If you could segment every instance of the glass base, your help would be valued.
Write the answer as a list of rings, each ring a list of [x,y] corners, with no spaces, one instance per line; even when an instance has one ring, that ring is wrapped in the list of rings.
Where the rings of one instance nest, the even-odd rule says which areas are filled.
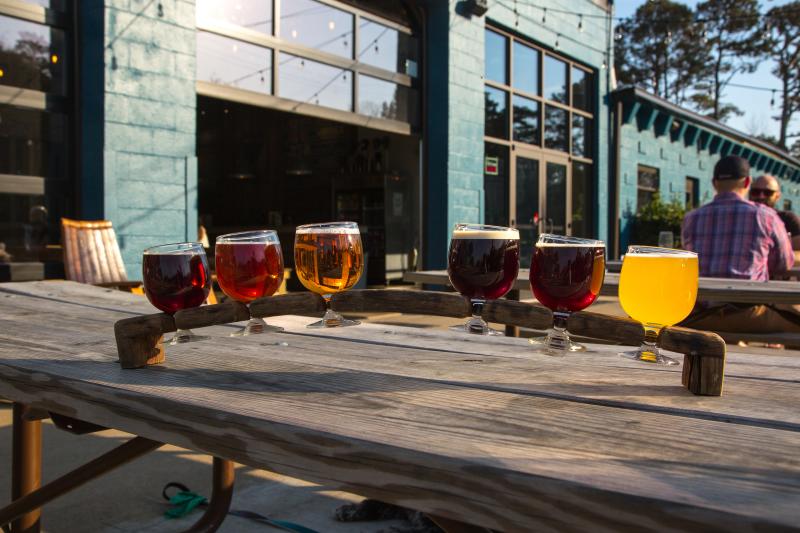
[[[257,334],[275,332],[281,332],[285,329],[281,327],[268,325],[262,318],[251,318],[243,328],[228,335],[231,337],[247,336]]]
[[[320,328],[341,327],[345,327],[359,325],[360,321],[348,319],[345,318],[340,314],[328,309],[322,319],[322,320],[307,325],[306,328]]]
[[[178,329],[175,334],[172,338],[164,342],[169,345],[173,345],[182,344],[190,342],[196,342],[206,340],[212,338],[208,336],[196,335],[190,330]]]
[[[624,352],[620,352],[619,355],[626,358],[647,363],[668,366],[675,366],[680,364],[680,362],[670,357],[661,354],[659,348],[645,347],[641,347],[640,349]]]
[[[491,328],[487,325],[483,328],[479,328],[473,327],[469,322],[461,325],[450,326],[449,329],[452,331],[456,331],[461,333],[465,333],[478,335],[497,336],[503,336],[506,334],[504,332]]]
[[[583,352],[587,350],[585,346],[579,343],[572,341],[567,335],[566,339],[562,339],[561,336],[548,333],[548,335],[528,339],[529,343],[533,345],[541,348],[543,352],[552,355],[561,355],[572,352]]]

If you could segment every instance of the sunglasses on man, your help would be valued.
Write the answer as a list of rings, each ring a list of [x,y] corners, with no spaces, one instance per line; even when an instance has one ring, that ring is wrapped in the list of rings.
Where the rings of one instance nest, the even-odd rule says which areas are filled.
[[[770,197],[774,195],[777,191],[761,188],[750,188],[750,196],[752,197],[761,196]]]

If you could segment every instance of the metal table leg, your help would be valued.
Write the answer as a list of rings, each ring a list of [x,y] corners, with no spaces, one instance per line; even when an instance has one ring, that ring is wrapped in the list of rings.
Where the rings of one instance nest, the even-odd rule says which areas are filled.
[[[12,414],[13,425],[12,450],[12,487],[11,494],[12,500],[17,500],[31,493],[40,487],[41,480],[41,420],[30,420],[26,418],[29,408],[25,405],[14,402]],[[39,533],[41,509],[35,508],[22,515],[11,524],[11,532],[16,533]],[[0,525],[4,525],[6,521],[0,520]]]
[[[12,524],[12,532],[25,531],[39,531],[38,524],[39,508],[46,503],[108,472],[117,467],[164,445],[161,443],[140,437],[137,437],[43,486],[27,493],[23,496],[15,499],[10,505],[0,509],[0,526],[14,520],[14,524],[20,522],[20,517],[28,517],[34,514],[36,518],[35,529],[15,529]],[[15,453],[14,473],[19,469],[28,478],[22,477],[31,487],[30,478],[40,473],[40,454],[34,454],[24,457],[27,461],[17,462]],[[34,472],[26,471],[25,466],[32,470],[35,464],[36,468]],[[40,478],[36,477],[36,487]]]
[[[213,463],[213,486],[211,499],[203,516],[189,529],[184,533],[213,533],[218,529],[226,517],[232,500],[234,481],[234,462],[214,456]]]

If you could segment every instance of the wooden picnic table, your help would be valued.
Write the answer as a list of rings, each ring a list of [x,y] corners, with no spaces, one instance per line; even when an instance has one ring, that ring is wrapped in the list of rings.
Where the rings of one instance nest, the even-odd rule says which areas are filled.
[[[800,358],[779,355],[728,353],[724,396],[695,396],[680,386],[680,368],[650,366],[620,358],[614,346],[590,345],[591,351],[558,358],[543,355],[520,338],[471,336],[448,331],[365,324],[357,327],[308,330],[309,317],[286,316],[268,319],[286,332],[229,339],[233,325],[202,329],[212,340],[169,347],[166,363],[135,370],[120,369],[112,328],[116,320],[154,311],[143,297],[69,282],[0,283],[0,395],[21,405],[132,433],[149,442],[167,443],[424,511],[448,524],[447,519],[503,531],[663,530],[712,530],[792,529],[800,525],[800,409]]]
[[[800,304],[800,284],[796,281],[780,281],[758,282],[736,279],[710,278],[700,277],[698,291],[698,301],[713,301],[762,304],[769,303]],[[449,278],[446,270],[428,270],[426,271],[408,271],[404,273],[403,280],[409,282],[436,285],[449,285]],[[618,296],[618,291],[620,274],[607,271],[600,294],[606,296]],[[528,269],[520,269],[518,277],[513,287],[514,290],[530,290],[529,273]]]

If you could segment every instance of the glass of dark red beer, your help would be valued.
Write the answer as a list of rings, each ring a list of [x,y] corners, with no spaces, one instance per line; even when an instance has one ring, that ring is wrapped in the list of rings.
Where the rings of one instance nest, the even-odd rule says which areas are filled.
[[[584,351],[585,347],[570,340],[567,330],[567,320],[572,312],[583,310],[596,300],[604,279],[605,269],[605,242],[597,240],[547,234],[541,234],[535,246],[530,272],[530,281],[532,292],[538,301],[553,311],[554,325],[545,337],[530,340],[533,344],[542,344],[546,353],[553,355],[562,355],[567,352]]]
[[[172,315],[179,310],[199,306],[207,299],[211,285],[211,280],[205,251],[200,243],[176,243],[156,246],[146,249],[143,253],[143,279],[144,291],[149,301],[162,312]],[[207,339],[208,337],[196,335],[189,330],[178,329],[172,339],[168,341],[170,345]]]
[[[256,299],[273,295],[281,284],[284,276],[283,259],[280,243],[277,234],[274,230],[258,230],[224,235],[217,238],[215,246],[215,260],[217,280],[222,291],[229,297],[237,301],[247,304]],[[230,336],[243,336],[272,331],[284,331],[281,327],[268,325],[263,319],[251,317],[248,323],[240,330]]]
[[[472,306],[472,317],[463,325],[450,328],[455,330],[484,335],[502,335],[503,333],[490,328],[480,315],[485,301],[502,297],[512,288],[519,270],[519,232],[513,228],[474,224],[456,224],[451,239],[448,260],[448,271],[450,282],[457,291],[471,300]]]

